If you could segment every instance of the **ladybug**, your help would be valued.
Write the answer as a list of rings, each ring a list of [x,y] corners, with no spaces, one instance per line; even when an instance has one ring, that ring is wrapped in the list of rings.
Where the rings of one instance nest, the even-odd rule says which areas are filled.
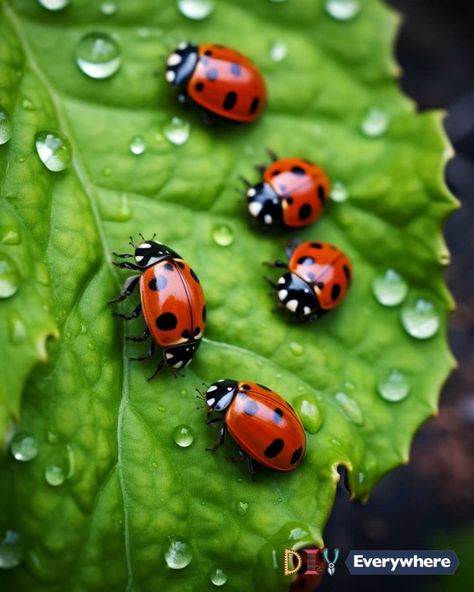
[[[304,456],[306,447],[306,435],[301,421],[291,406],[279,395],[264,385],[250,382],[239,382],[228,379],[222,379],[209,386],[205,394],[207,409],[207,423],[223,422],[218,439],[210,450],[216,451],[222,444],[227,430],[239,447],[240,455],[232,460],[242,460],[246,458],[251,472],[255,472],[254,461],[270,469],[286,472],[294,470],[301,462]],[[220,412],[218,417],[208,418],[212,412]]]
[[[330,185],[329,179],[323,169],[309,161],[296,157],[280,159],[274,157],[274,161],[267,167],[256,167],[262,174],[262,181],[248,188],[247,192],[248,210],[251,216],[261,224],[271,227],[284,228],[296,228],[310,225],[321,216],[329,197]]]
[[[281,261],[275,261],[271,266],[287,268],[289,272],[281,276],[276,283],[271,280],[268,281],[276,291],[280,305],[287,309],[297,320],[312,320],[320,317],[340,304],[344,299],[349,288],[352,274],[352,267],[349,259],[339,248],[324,242],[310,241],[301,242],[295,240],[286,250],[288,264]]]
[[[189,265],[173,250],[161,243],[152,239],[148,241],[142,237],[143,241],[135,247],[131,238],[130,243],[134,250],[134,254],[113,254],[121,259],[134,258],[135,263],[123,262],[113,262],[116,267],[139,271],[139,274],[130,276],[126,281],[120,295],[108,304],[118,303],[130,296],[139,284],[141,303],[128,315],[113,313],[126,320],[137,318],[142,311],[147,327],[142,336],[126,338],[132,341],[142,342],[151,337],[150,345],[147,356],[133,359],[140,360],[152,358],[156,343],[161,347],[163,355],[151,379],[165,364],[172,370],[178,370],[187,366],[191,361],[199,346],[204,331],[206,319],[206,308],[204,295],[198,277]]]
[[[235,122],[248,123],[255,121],[261,114],[266,104],[266,88],[262,75],[256,67],[248,58],[236,51],[221,45],[209,44],[196,45],[182,42],[167,58],[166,79],[171,85],[178,87],[180,93],[178,97],[183,104],[188,97],[207,112],[215,116]]]

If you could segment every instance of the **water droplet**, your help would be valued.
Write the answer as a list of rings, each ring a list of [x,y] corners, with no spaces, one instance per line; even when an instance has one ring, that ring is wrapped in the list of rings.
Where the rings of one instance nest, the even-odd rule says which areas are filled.
[[[27,336],[27,330],[25,325],[22,319],[17,315],[12,313],[9,319],[9,323],[10,335],[12,343],[17,344],[23,342]]]
[[[21,237],[20,232],[18,228],[12,225],[0,225],[0,243],[7,245],[18,245],[21,241]]]
[[[323,423],[323,416],[315,397],[310,394],[299,396],[295,399],[293,406],[301,419],[306,430],[312,433],[316,433],[321,427]]]
[[[57,444],[59,441],[59,436],[55,432],[49,431],[47,433],[47,441],[52,444]]]
[[[56,11],[64,9],[70,2],[70,0],[38,0],[40,5],[42,6],[46,9],[52,11]]]
[[[78,43],[76,49],[76,62],[81,71],[91,78],[96,79],[103,79],[108,78],[117,72],[121,64],[121,49],[118,43],[113,37],[106,33],[95,32],[84,35]]]
[[[33,460],[37,455],[39,451],[38,441],[34,437],[20,433],[15,435],[11,443],[10,448],[12,454],[17,461],[27,462]]]
[[[7,530],[1,543],[0,544],[0,569],[10,569],[19,565],[22,557],[22,553],[20,543],[20,538],[19,534],[11,530]]]
[[[248,509],[249,505],[248,502],[240,500],[236,504],[236,510],[238,514],[242,516],[247,514]]]
[[[372,108],[367,113],[361,123],[361,130],[366,137],[375,138],[382,136],[387,130],[389,122],[387,115],[381,110],[377,108]]]
[[[182,398],[186,398],[187,396],[187,390],[185,389],[181,389],[180,392],[180,397]]]
[[[87,346],[90,351],[94,351],[96,350],[96,346],[95,342],[91,341],[89,342],[88,342]]]
[[[446,266],[450,264],[451,260],[451,255],[449,251],[442,252],[439,256],[438,260],[441,265]]]
[[[162,405],[160,405],[159,404],[158,409],[160,412],[164,412],[166,411],[166,407]]]
[[[107,167],[102,170],[102,175],[106,177],[110,177],[112,174],[112,169],[109,167]]]
[[[16,266],[13,260],[5,254],[0,254],[0,298],[8,298],[14,295],[18,291],[20,283],[20,277]]]
[[[296,342],[290,342],[289,346],[288,346],[291,353],[295,356],[301,356],[305,353],[305,349],[304,348],[300,343]]]
[[[0,145],[7,143],[11,139],[12,135],[12,127],[10,118],[6,110],[0,106]]]
[[[400,371],[395,369],[387,370],[377,383],[377,389],[382,398],[391,402],[397,402],[406,398],[410,391],[410,385],[406,375]]]
[[[227,576],[225,572],[221,569],[220,568],[216,568],[212,573],[210,577],[211,582],[217,587],[223,586],[227,581]]]
[[[348,199],[349,195],[348,191],[346,187],[342,182],[336,181],[332,186],[330,194],[330,197],[332,201],[340,203],[340,202],[344,202]]]
[[[408,292],[408,287],[403,277],[398,273],[392,269],[387,269],[383,275],[379,275],[374,278],[372,286],[373,292],[378,302],[383,305],[388,307],[397,306],[405,300]]]
[[[109,1],[105,1],[101,3],[100,8],[101,13],[106,16],[112,16],[117,13],[118,8],[115,2]]]
[[[179,425],[174,431],[173,435],[175,443],[179,446],[183,448],[187,448],[193,443],[194,439],[194,435],[193,430],[189,426],[183,425]]]
[[[286,58],[288,51],[287,45],[283,42],[279,41],[275,41],[270,48],[270,56],[273,61],[278,62],[282,62]]]
[[[403,325],[408,334],[417,339],[427,339],[435,335],[439,329],[440,321],[435,305],[431,302],[422,298],[419,298],[414,301],[410,302],[403,308],[401,318]]]
[[[212,238],[217,245],[225,247],[229,246],[233,243],[235,239],[234,232],[231,227],[225,224],[220,224],[213,227],[212,232]]]
[[[190,546],[186,542],[174,539],[170,539],[170,544],[164,556],[167,565],[172,569],[182,569],[189,565],[192,559],[192,551]]]
[[[36,150],[41,161],[47,169],[53,172],[60,172],[66,169],[70,164],[72,156],[69,141],[63,136],[56,132],[48,131],[41,131],[36,134],[35,141]]]
[[[190,134],[191,126],[188,122],[176,116],[171,119],[172,120],[163,127],[163,132],[168,141],[175,145],[184,145],[188,141]]]
[[[214,4],[213,0],[177,0],[177,6],[182,15],[192,20],[201,20],[206,18],[210,16],[214,10]]]
[[[48,484],[52,486],[60,486],[64,482],[65,478],[63,469],[59,466],[55,465],[51,465],[46,468],[45,474],[45,478]]]
[[[358,426],[364,425],[364,417],[361,409],[358,403],[353,399],[349,397],[346,393],[342,392],[338,392],[335,396],[336,400],[346,416],[351,422]]]
[[[29,98],[24,98],[22,101],[22,108],[28,111],[34,111],[35,109],[35,107],[31,100],[27,99]]]
[[[146,144],[144,140],[141,136],[135,136],[131,141],[129,145],[129,149],[132,154],[137,155],[142,155],[146,150]]]
[[[350,20],[354,18],[359,14],[361,7],[360,0],[326,0],[325,7],[328,14],[335,19],[341,21],[346,21]]]

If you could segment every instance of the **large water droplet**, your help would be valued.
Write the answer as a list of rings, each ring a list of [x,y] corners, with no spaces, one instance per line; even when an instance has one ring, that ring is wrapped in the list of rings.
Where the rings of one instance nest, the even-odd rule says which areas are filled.
[[[105,1],[101,3],[100,8],[101,13],[106,16],[112,16],[117,13],[118,8],[116,3],[111,1]]]
[[[144,140],[141,136],[135,136],[131,141],[129,145],[129,149],[132,154],[137,155],[142,155],[146,150],[146,144]]]
[[[387,130],[389,122],[388,116],[381,109],[375,108],[371,108],[367,113],[361,123],[361,130],[366,137],[375,138],[382,136]]]
[[[19,534],[11,530],[7,530],[1,543],[0,544],[0,569],[10,569],[18,566],[22,558],[22,554]]]
[[[109,77],[117,72],[121,64],[121,49],[118,43],[113,37],[106,33],[100,32],[94,32],[85,35],[81,38],[76,47],[76,62],[80,69],[89,77],[95,79],[104,79]]]
[[[181,145],[185,144],[188,140],[190,135],[191,126],[188,122],[180,118],[175,116],[163,128],[163,132],[165,136],[168,141],[175,145]]]
[[[59,133],[45,130],[37,132],[35,139],[36,150],[41,161],[47,169],[53,172],[60,172],[66,169],[70,164],[72,156],[69,141]]]
[[[217,245],[225,247],[230,246],[234,242],[235,238],[233,229],[229,226],[225,224],[220,224],[213,227],[211,234],[212,234],[212,238]]]
[[[45,478],[48,484],[52,486],[60,486],[65,481],[65,476],[63,468],[57,465],[51,465],[46,468],[45,474]]]
[[[335,19],[341,21],[347,21],[352,19],[356,17],[360,12],[361,8],[360,0],[326,0],[325,7],[328,14]]]
[[[379,275],[374,278],[372,286],[373,292],[378,302],[383,305],[389,307],[396,306],[404,301],[408,292],[408,288],[407,284],[401,275],[392,269],[388,269],[381,275]]]
[[[440,324],[439,315],[434,304],[426,299],[418,298],[404,306],[401,316],[402,323],[408,334],[417,339],[427,339],[433,336],[438,332]]]
[[[10,448],[11,452],[15,459],[24,462],[32,461],[37,455],[39,451],[38,441],[33,437],[26,434],[18,433],[14,437],[11,443]]]
[[[19,230],[16,226],[10,225],[0,225],[0,243],[7,245],[18,245],[21,241],[21,235]]]
[[[7,143],[11,139],[12,135],[12,127],[10,118],[6,110],[0,106],[0,145]]]
[[[323,416],[315,397],[310,394],[298,396],[294,401],[293,406],[301,419],[305,428],[311,433],[316,433],[321,427],[323,423]]]
[[[189,565],[192,559],[192,550],[188,543],[174,539],[170,539],[170,544],[164,556],[167,565],[172,569],[182,569]]]
[[[182,15],[192,20],[201,20],[206,18],[211,15],[214,10],[214,4],[213,0],[177,0],[177,6]]]
[[[221,569],[220,568],[216,568],[211,574],[210,579],[213,585],[217,587],[220,587],[224,585],[227,581],[227,576],[225,572]]]
[[[331,200],[337,202],[344,202],[348,199],[349,195],[348,191],[346,187],[342,182],[337,181],[333,183],[331,190],[330,195]]]
[[[236,503],[236,510],[239,515],[243,516],[247,514],[249,506],[249,503],[241,500]]]
[[[298,357],[303,355],[305,353],[305,349],[304,346],[297,342],[290,342],[288,347],[290,351],[293,355]]]
[[[283,42],[279,41],[275,41],[270,48],[270,55],[271,59],[275,62],[282,62],[286,58],[288,51],[287,45]]]
[[[406,375],[400,371],[395,369],[390,369],[383,374],[377,384],[377,389],[382,398],[391,402],[397,402],[406,398],[410,391],[410,385]]]
[[[20,277],[16,266],[13,260],[5,254],[0,254],[0,298],[8,298],[14,295],[18,291],[20,284]]]
[[[194,439],[194,434],[192,428],[188,426],[184,425],[179,425],[174,431],[173,436],[175,443],[179,446],[184,448],[189,447],[193,443]]]
[[[42,6],[46,9],[52,11],[56,11],[64,9],[70,2],[70,0],[38,0],[40,5]]]
[[[335,394],[335,398],[347,418],[353,423],[358,426],[364,425],[364,417],[361,409],[358,403],[353,399],[349,397],[345,392],[339,392]]]

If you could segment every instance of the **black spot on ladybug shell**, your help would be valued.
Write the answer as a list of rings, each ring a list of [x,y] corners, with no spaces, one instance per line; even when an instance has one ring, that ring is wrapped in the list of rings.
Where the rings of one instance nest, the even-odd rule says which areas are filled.
[[[170,263],[168,262],[164,264],[164,269],[166,269],[168,271],[172,271],[174,270],[174,266]]]
[[[167,312],[161,314],[156,320],[156,325],[159,330],[166,331],[173,330],[177,325],[178,320],[174,313]]]
[[[249,112],[251,113],[249,114],[254,114],[257,110],[260,102],[260,98],[258,97],[254,97],[254,98],[252,101]]]
[[[236,92],[232,91],[231,91],[227,93],[223,103],[223,107],[225,110],[229,110],[233,108],[235,105],[237,101],[238,96]]]
[[[206,321],[207,314],[207,310],[206,305],[203,306],[202,315],[203,323],[207,322]]]
[[[282,173],[281,172],[281,171],[277,169],[278,170],[274,170],[272,173],[272,176],[276,176]]]
[[[286,198],[287,203],[290,205],[292,204],[294,200],[292,200],[294,199],[290,196]]]
[[[190,269],[190,273],[193,279],[198,283],[200,283],[200,282],[197,276],[192,268]]]
[[[199,326],[195,326],[197,327],[194,330],[194,336],[200,335],[198,334],[201,332],[201,328]]]
[[[242,384],[240,388],[246,390],[250,390],[250,385],[245,383],[246,384]]]
[[[204,83],[200,82],[198,82],[197,84],[196,82],[195,89],[196,91],[201,92],[204,90]]]
[[[311,248],[320,249],[324,248],[323,247],[323,245],[319,242],[311,242],[310,245]]]
[[[218,78],[219,73],[217,69],[218,68],[210,68],[210,69],[206,71],[205,75],[207,80],[213,82],[211,81],[216,81]]]
[[[308,218],[311,215],[312,209],[311,205],[309,203],[305,203],[300,207],[299,211],[298,216],[300,220],[304,220]]]
[[[277,438],[272,441],[272,443],[265,449],[264,453],[267,458],[273,458],[276,456],[283,450],[284,446],[284,442],[281,438]]]
[[[316,285],[321,291],[323,289],[325,284],[323,283],[325,282],[317,282]]]
[[[187,329],[186,329],[182,331],[181,336],[186,339],[189,339],[191,336],[191,332]]]
[[[166,277],[162,275],[157,276],[159,277],[155,277],[150,280],[148,284],[149,289],[155,291],[160,291],[166,288],[168,281]]]
[[[239,77],[241,74],[241,68],[239,64],[235,63],[231,63],[230,70],[233,75]]]
[[[258,410],[258,404],[255,400],[250,399],[245,402],[245,404],[243,408],[244,413],[249,416],[252,416],[256,414]]]
[[[272,418],[272,420],[275,424],[279,425],[281,421],[284,413],[283,414],[283,410],[279,408],[275,408],[274,411]]]
[[[336,283],[332,286],[331,293],[331,297],[333,301],[337,300],[341,292],[341,288],[340,284]]]
[[[181,269],[184,269],[185,267],[185,266],[184,262],[177,260],[176,262],[177,266]]]
[[[304,169],[301,167],[296,165],[291,168],[292,173],[293,173],[300,176],[305,175],[306,173]]]
[[[298,257],[297,263],[301,265],[312,265],[316,262],[314,258],[309,256],[303,256],[299,258]]]
[[[290,460],[291,465],[292,464],[295,464],[301,457],[303,450],[303,449],[304,448],[300,447],[294,451]]]
[[[351,276],[351,272],[349,267],[347,265],[343,265],[343,271],[347,279],[350,280]]]
[[[203,53],[207,56],[212,56],[212,52],[211,50],[207,50]]]
[[[324,206],[326,198],[326,194],[324,189],[320,184],[317,189],[318,198]]]

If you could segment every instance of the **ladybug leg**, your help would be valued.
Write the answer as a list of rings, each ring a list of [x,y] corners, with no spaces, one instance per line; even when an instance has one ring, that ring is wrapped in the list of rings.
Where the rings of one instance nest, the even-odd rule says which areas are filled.
[[[224,417],[216,417],[214,418],[206,419],[206,424],[208,425],[220,422],[224,420]]]
[[[149,345],[147,353],[145,356],[137,357],[131,357],[128,359],[135,361],[144,361],[149,359],[153,357],[155,350],[155,342],[151,341]]]
[[[253,480],[257,471],[255,464],[253,460],[250,456],[246,455],[246,458],[245,458],[247,466],[248,469]]]
[[[147,381],[151,381],[161,370],[162,369],[164,364],[164,360],[162,358],[158,363],[153,374],[148,378],[147,377]],[[153,343],[154,345],[154,342]]]
[[[249,189],[252,185],[246,178],[241,175],[239,175],[240,180],[243,182],[247,189]]]
[[[125,320],[131,320],[136,318],[141,314],[142,310],[141,304],[139,304],[132,312],[130,315],[126,315],[121,313],[114,312],[113,315],[114,316],[121,318]]]
[[[144,270],[134,264],[126,262],[112,262],[113,265],[119,268],[123,269],[127,269],[137,271],[142,271]]]
[[[287,268],[288,266],[289,265],[285,262],[280,260],[274,260],[276,261],[268,262],[263,262],[263,264],[269,267],[274,268]]]
[[[129,258],[133,258],[135,256],[132,254],[126,253],[122,253],[112,252],[112,255],[119,258],[125,258],[125,259]]]
[[[125,282],[122,289],[120,295],[116,298],[107,302],[108,305],[112,304],[117,303],[122,301],[131,295],[135,289],[137,285],[140,278],[140,275],[129,276]]]
[[[267,282],[273,289],[278,290],[278,284],[272,279],[266,276],[264,276],[264,278]]]
[[[266,166],[264,165],[255,165],[255,167],[254,167],[260,175],[263,175],[266,169]]]
[[[225,439],[226,429],[227,429],[225,423],[223,426],[222,424],[220,431],[219,430],[219,435],[216,441],[212,447],[208,448],[206,448],[206,451],[211,451],[213,452],[223,445]]]
[[[278,160],[279,158],[278,156],[272,149],[268,148],[267,147],[266,151],[270,159],[274,162]]]
[[[150,333],[148,327],[144,332],[142,336],[126,336],[126,340],[134,342],[143,342],[147,340],[150,336]]]

